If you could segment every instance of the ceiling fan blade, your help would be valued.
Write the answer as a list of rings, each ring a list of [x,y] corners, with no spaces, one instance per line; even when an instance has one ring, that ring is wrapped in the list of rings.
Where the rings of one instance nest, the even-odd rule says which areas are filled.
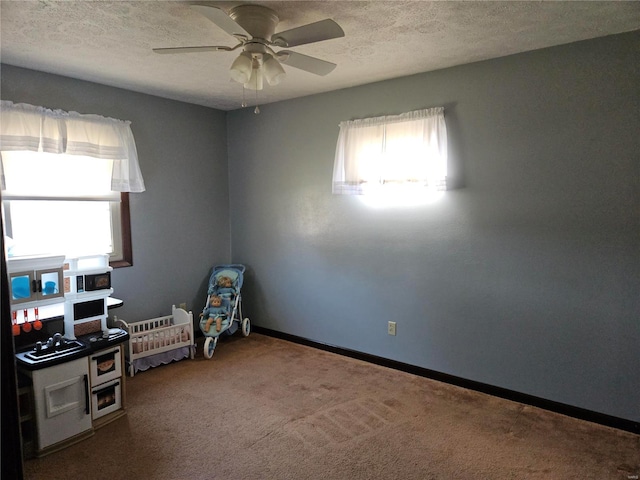
[[[251,35],[225,12],[220,8],[208,5],[191,5],[191,8],[197,11],[210,20],[220,28],[229,34],[236,37],[243,37],[247,39],[251,38]]]
[[[290,47],[322,41],[330,39],[343,37],[345,34],[341,27],[334,21],[330,19],[326,19],[314,23],[277,33],[272,36],[272,42],[275,46]]]
[[[192,47],[182,47],[160,48],[154,48],[153,51],[160,54],[191,53],[207,52],[216,51],[229,51],[233,49],[232,47],[220,46],[194,46]]]
[[[277,53],[278,59],[283,64],[309,72],[317,75],[324,76],[332,72],[336,68],[336,64],[313,57],[301,54],[293,51],[284,50]]]

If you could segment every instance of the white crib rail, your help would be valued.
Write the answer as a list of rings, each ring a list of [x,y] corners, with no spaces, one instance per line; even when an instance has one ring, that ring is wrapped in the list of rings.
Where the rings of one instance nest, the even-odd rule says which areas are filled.
[[[193,347],[195,343],[192,319],[192,313],[172,306],[172,315],[159,317],[135,322],[128,322],[115,318],[116,323],[128,332],[130,336],[125,348],[127,359],[130,364],[138,359],[162,353],[187,346],[191,347],[191,358],[194,359]]]

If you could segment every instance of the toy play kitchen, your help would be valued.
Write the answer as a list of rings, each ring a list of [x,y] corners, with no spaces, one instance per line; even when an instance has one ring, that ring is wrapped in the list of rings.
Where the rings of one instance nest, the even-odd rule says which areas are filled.
[[[124,357],[122,345],[128,338],[127,331],[107,326],[108,308],[120,305],[121,301],[111,298],[111,268],[108,263],[108,254],[73,258],[58,256],[10,258],[7,262],[14,338],[19,384],[21,431],[25,456],[44,456],[93,435],[94,430],[124,415],[124,379],[123,372]]]

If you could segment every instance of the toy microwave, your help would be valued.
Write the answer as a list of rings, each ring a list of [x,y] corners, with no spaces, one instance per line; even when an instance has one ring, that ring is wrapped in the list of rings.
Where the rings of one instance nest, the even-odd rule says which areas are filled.
[[[105,272],[103,273],[96,274],[78,275],[76,278],[77,293],[107,289],[111,289],[111,272]]]

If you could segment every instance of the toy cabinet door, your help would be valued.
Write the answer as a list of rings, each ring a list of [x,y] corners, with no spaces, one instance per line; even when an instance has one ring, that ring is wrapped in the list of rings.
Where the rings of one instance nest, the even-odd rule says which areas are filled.
[[[16,272],[10,274],[10,282],[11,304],[18,304],[28,302],[36,299],[37,291],[35,276],[33,271],[26,271],[24,272]]]
[[[63,282],[63,273],[62,269],[49,269],[45,270],[40,270],[36,272],[36,282],[38,286],[38,292],[41,300],[60,297],[64,297],[64,288],[62,288]]]

